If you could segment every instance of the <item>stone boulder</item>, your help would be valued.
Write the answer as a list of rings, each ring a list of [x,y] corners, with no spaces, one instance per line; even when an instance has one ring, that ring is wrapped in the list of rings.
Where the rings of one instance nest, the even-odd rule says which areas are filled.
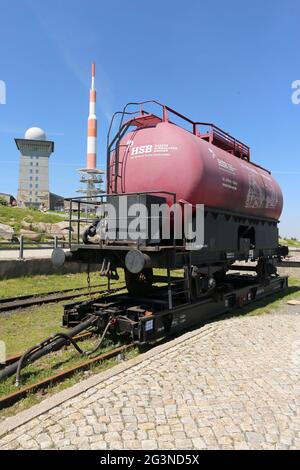
[[[20,235],[23,235],[24,239],[31,241],[36,241],[36,242],[40,241],[41,237],[41,234],[28,230],[22,229],[20,231]]]
[[[42,222],[38,222],[38,223],[31,224],[33,230],[38,232],[41,233],[46,233],[47,231],[47,225],[50,225]]]
[[[0,238],[2,238],[8,241],[12,241],[14,234],[14,229],[10,226],[5,224],[1,224],[0,222]]]
[[[61,230],[65,230],[69,231],[69,221],[64,221],[54,224],[55,225]],[[73,232],[73,229],[72,230]]]
[[[21,227],[26,230],[30,230],[31,232],[32,228],[32,224],[31,223],[24,220],[22,220],[21,223]]]
[[[60,223],[52,224],[51,225],[50,232],[53,236],[57,236],[62,239],[68,239],[69,237],[69,224],[65,222],[58,222]],[[71,228],[71,231],[73,231],[73,228]]]

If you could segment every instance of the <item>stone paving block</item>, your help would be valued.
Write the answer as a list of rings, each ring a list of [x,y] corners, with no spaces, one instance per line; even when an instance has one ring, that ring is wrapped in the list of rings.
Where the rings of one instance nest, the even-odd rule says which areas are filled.
[[[149,440],[145,440],[141,441],[141,448],[144,450],[154,450],[158,448],[158,445],[156,441],[155,440],[147,439]]]

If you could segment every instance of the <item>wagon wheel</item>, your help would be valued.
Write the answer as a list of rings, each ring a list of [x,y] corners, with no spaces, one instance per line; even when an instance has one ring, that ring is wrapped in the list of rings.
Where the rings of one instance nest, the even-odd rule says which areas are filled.
[[[149,294],[151,292],[153,281],[153,269],[145,269],[141,272],[136,274],[131,273],[126,269],[124,269],[125,273],[125,280],[127,289],[130,294],[134,296],[141,296]]]

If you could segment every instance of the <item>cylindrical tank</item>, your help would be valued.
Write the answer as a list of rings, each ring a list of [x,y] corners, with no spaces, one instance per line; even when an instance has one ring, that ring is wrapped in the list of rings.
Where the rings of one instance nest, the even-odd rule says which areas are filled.
[[[126,134],[120,143],[117,185],[117,193],[139,192],[160,190],[175,193],[177,202],[187,202],[194,205],[203,204],[207,207],[274,220],[278,220],[282,211],[283,201],[281,189],[269,172],[243,159],[239,158],[174,124],[162,121],[151,127],[142,127]],[[110,175],[110,192],[113,187],[114,169]],[[167,202],[172,205],[173,201],[170,196]]]

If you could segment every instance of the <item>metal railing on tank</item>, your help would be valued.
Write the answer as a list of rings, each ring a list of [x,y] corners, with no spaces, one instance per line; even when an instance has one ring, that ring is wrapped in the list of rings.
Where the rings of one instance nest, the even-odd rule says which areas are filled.
[[[208,141],[214,145],[234,155],[239,158],[250,161],[250,147],[232,136],[212,123],[194,121],[174,109],[155,100],[149,100],[141,102],[133,102],[127,103],[123,110],[115,113],[112,118],[108,132],[107,139],[107,193],[117,192],[119,173],[119,150],[121,141],[129,129],[134,126],[138,128],[140,124],[139,119],[148,117],[157,122],[168,122],[178,125],[200,138]],[[144,107],[153,105],[160,109],[161,115],[158,116]],[[114,125],[118,127],[113,139],[111,136]],[[209,128],[203,133],[199,131],[199,126]],[[138,108],[133,111],[128,110],[134,106]],[[114,167],[113,178],[111,181],[112,167]],[[174,121],[174,117],[179,120],[180,124]],[[116,125],[117,118],[119,118],[119,124]],[[112,154],[114,154],[113,165],[112,162]],[[128,120],[124,119],[128,116]]]

